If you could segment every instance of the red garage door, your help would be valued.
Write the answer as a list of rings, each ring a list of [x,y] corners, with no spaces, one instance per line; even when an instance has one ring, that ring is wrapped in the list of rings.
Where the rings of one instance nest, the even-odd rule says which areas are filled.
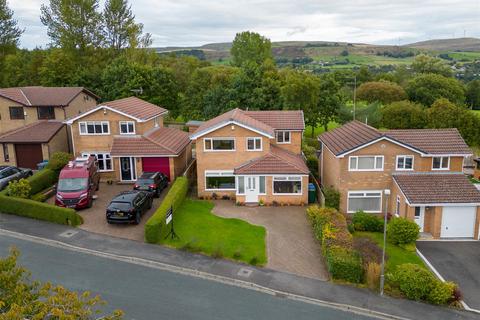
[[[19,167],[34,169],[37,169],[37,164],[43,161],[43,157],[41,144],[15,144],[15,149],[17,165]]]
[[[147,158],[142,158],[143,172],[158,172],[156,171],[163,173],[170,179],[170,175],[169,158],[167,157],[145,157]]]

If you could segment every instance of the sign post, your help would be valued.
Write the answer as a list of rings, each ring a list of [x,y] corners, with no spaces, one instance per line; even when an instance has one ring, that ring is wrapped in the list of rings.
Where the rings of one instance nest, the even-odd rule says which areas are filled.
[[[166,225],[171,224],[171,228],[169,232],[166,236],[165,239],[166,239],[169,237],[171,237],[171,239],[175,239],[175,238],[179,239],[178,235],[176,234],[174,230],[173,215],[173,208],[172,206],[167,210],[166,217]]]

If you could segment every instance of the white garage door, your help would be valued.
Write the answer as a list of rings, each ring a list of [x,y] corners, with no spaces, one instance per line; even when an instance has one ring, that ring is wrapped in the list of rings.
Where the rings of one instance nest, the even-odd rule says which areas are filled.
[[[441,238],[474,238],[474,231],[476,216],[476,207],[443,207],[441,230]]]

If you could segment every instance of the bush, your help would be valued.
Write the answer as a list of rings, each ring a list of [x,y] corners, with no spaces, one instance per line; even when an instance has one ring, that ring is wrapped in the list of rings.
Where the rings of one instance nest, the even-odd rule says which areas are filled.
[[[318,159],[315,155],[313,156],[308,156],[306,162],[309,169],[309,170],[315,178],[319,178],[318,163]]]
[[[363,237],[356,237],[353,241],[353,248],[359,252],[362,258],[362,261],[365,269],[367,269],[368,264],[373,263],[381,263],[383,250],[373,241],[369,238]]]
[[[68,164],[69,161],[73,159],[73,157],[71,154],[63,152],[54,152],[50,158],[46,167],[47,168],[54,171],[59,172],[60,172],[63,167]]]
[[[401,245],[413,243],[418,239],[420,230],[419,226],[415,222],[408,220],[405,218],[393,218],[389,223],[387,227],[387,236],[390,242],[397,245]]]
[[[334,208],[338,210],[340,209],[340,192],[337,190],[333,188],[329,187],[325,187],[324,189],[323,187],[323,192],[325,199],[325,206],[328,207]]]
[[[53,170],[46,168],[37,172],[33,175],[27,179],[31,187],[30,196],[44,190],[45,189],[50,187],[56,183],[58,179],[58,173]]]
[[[438,280],[427,270],[415,264],[406,263],[398,266],[395,272],[390,279],[406,297],[412,300],[426,300]]]
[[[428,295],[427,301],[433,304],[440,305],[447,304],[455,300],[454,294],[456,287],[455,283],[451,282],[442,282],[437,280],[437,281]]]
[[[351,249],[350,249],[334,245],[327,248],[325,252],[325,257],[327,265],[328,270],[332,277],[336,279],[344,280],[355,283],[360,283],[363,279],[363,269],[361,263],[361,259],[357,252]]]
[[[152,243],[157,243],[162,239],[162,235],[167,232],[167,228],[164,228],[165,224],[165,219],[167,211],[171,206],[175,212],[181,205],[185,198],[188,190],[188,179],[184,177],[178,177],[173,184],[159,207],[146,223],[145,228],[145,238],[147,242]]]
[[[47,198],[46,194],[44,192],[40,192],[36,194],[35,194],[29,198],[31,199],[31,200],[39,202],[45,202],[45,201]]]
[[[22,179],[15,181],[10,181],[7,187],[7,194],[14,197],[21,198],[29,198],[31,190],[31,186],[27,180],[22,178]]]
[[[353,214],[352,222],[356,231],[382,232],[384,227],[384,220],[379,217],[373,214],[366,213],[362,211],[359,211]]]
[[[0,212],[22,216],[61,224],[77,226],[83,223],[83,218],[72,209],[59,207],[44,203],[38,202],[28,199],[24,199],[8,196],[1,195],[0,198]]]

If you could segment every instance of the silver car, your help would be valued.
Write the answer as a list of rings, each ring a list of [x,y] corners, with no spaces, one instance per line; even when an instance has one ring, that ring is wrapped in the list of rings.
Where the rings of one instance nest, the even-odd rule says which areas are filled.
[[[9,181],[19,180],[23,178],[26,178],[32,175],[33,173],[31,169],[19,168],[12,166],[0,166],[0,190],[3,190],[6,186],[7,188]]]

